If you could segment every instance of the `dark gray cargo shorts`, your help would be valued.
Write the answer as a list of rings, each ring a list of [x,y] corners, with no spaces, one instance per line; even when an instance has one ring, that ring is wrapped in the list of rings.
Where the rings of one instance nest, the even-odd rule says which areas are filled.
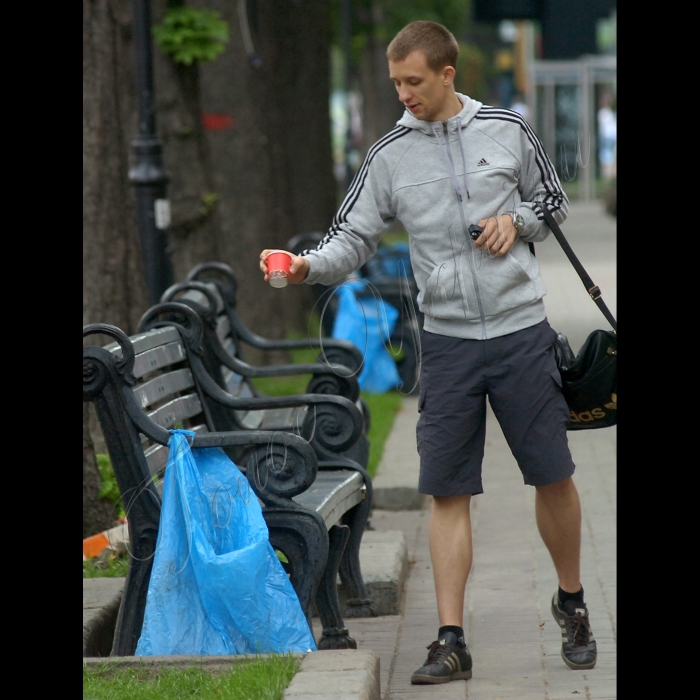
[[[554,354],[555,333],[546,320],[536,325],[511,334],[487,340],[462,339],[423,332],[419,404],[420,417],[417,426],[417,443],[420,460],[419,493],[439,496],[451,496],[483,493],[481,472],[484,453],[487,397],[522,473],[525,484],[537,486],[555,483],[571,476],[575,468],[569,449],[566,429],[569,418],[569,411],[561,390],[561,381]]]

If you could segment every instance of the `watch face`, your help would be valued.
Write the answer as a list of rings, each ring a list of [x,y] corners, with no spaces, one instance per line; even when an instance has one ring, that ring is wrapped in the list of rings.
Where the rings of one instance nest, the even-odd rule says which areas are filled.
[[[524,224],[524,220],[522,216],[520,214],[516,214],[514,219],[513,222],[516,227],[519,231],[523,228]]]

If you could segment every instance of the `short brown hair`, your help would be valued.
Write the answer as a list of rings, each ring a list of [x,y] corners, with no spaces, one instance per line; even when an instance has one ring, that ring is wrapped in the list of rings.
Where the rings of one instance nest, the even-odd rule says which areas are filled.
[[[435,72],[447,66],[456,67],[459,51],[458,43],[452,33],[444,26],[435,22],[424,20],[419,20],[408,24],[396,35],[389,45],[387,51],[387,58],[391,61],[400,61],[404,59],[412,52],[416,50],[421,50],[425,53],[428,67]]]

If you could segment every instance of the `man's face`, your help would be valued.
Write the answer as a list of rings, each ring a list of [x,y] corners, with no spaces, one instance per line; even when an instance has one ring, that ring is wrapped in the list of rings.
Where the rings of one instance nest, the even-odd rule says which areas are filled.
[[[428,121],[440,121],[454,116],[454,104],[455,94],[451,87],[454,71],[450,66],[435,73],[428,67],[425,54],[422,50],[415,50],[399,61],[389,61],[389,67],[390,77],[396,87],[399,99],[417,119]]]

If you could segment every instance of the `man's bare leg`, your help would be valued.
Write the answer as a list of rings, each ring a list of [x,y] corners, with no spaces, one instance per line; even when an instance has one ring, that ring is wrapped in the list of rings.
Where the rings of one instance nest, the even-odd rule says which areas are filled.
[[[574,593],[580,591],[581,508],[577,490],[571,477],[559,482],[545,486],[536,487],[536,519],[540,534],[552,558],[559,580],[559,585],[565,592]]]
[[[429,528],[429,540],[440,626],[452,625],[462,628],[465,587],[472,563],[472,539],[470,515],[470,505],[471,495],[448,497],[433,497]]]
[[[587,608],[583,600],[583,592],[580,580],[581,510],[577,491],[571,477],[554,484],[537,488],[536,499],[536,515],[539,531],[550,553],[558,575],[560,591],[555,593],[552,603],[552,614],[562,630],[562,658],[569,667],[576,670],[586,670],[594,667],[597,659],[597,647],[590,625]]]
[[[462,633],[463,607],[465,588],[472,561],[472,544],[470,514],[470,495],[451,497],[433,497],[429,529],[430,552],[432,561],[440,627],[438,639],[429,646],[429,654],[424,664],[411,675],[411,684],[438,684],[460,679],[466,680],[472,678],[472,661]]]

